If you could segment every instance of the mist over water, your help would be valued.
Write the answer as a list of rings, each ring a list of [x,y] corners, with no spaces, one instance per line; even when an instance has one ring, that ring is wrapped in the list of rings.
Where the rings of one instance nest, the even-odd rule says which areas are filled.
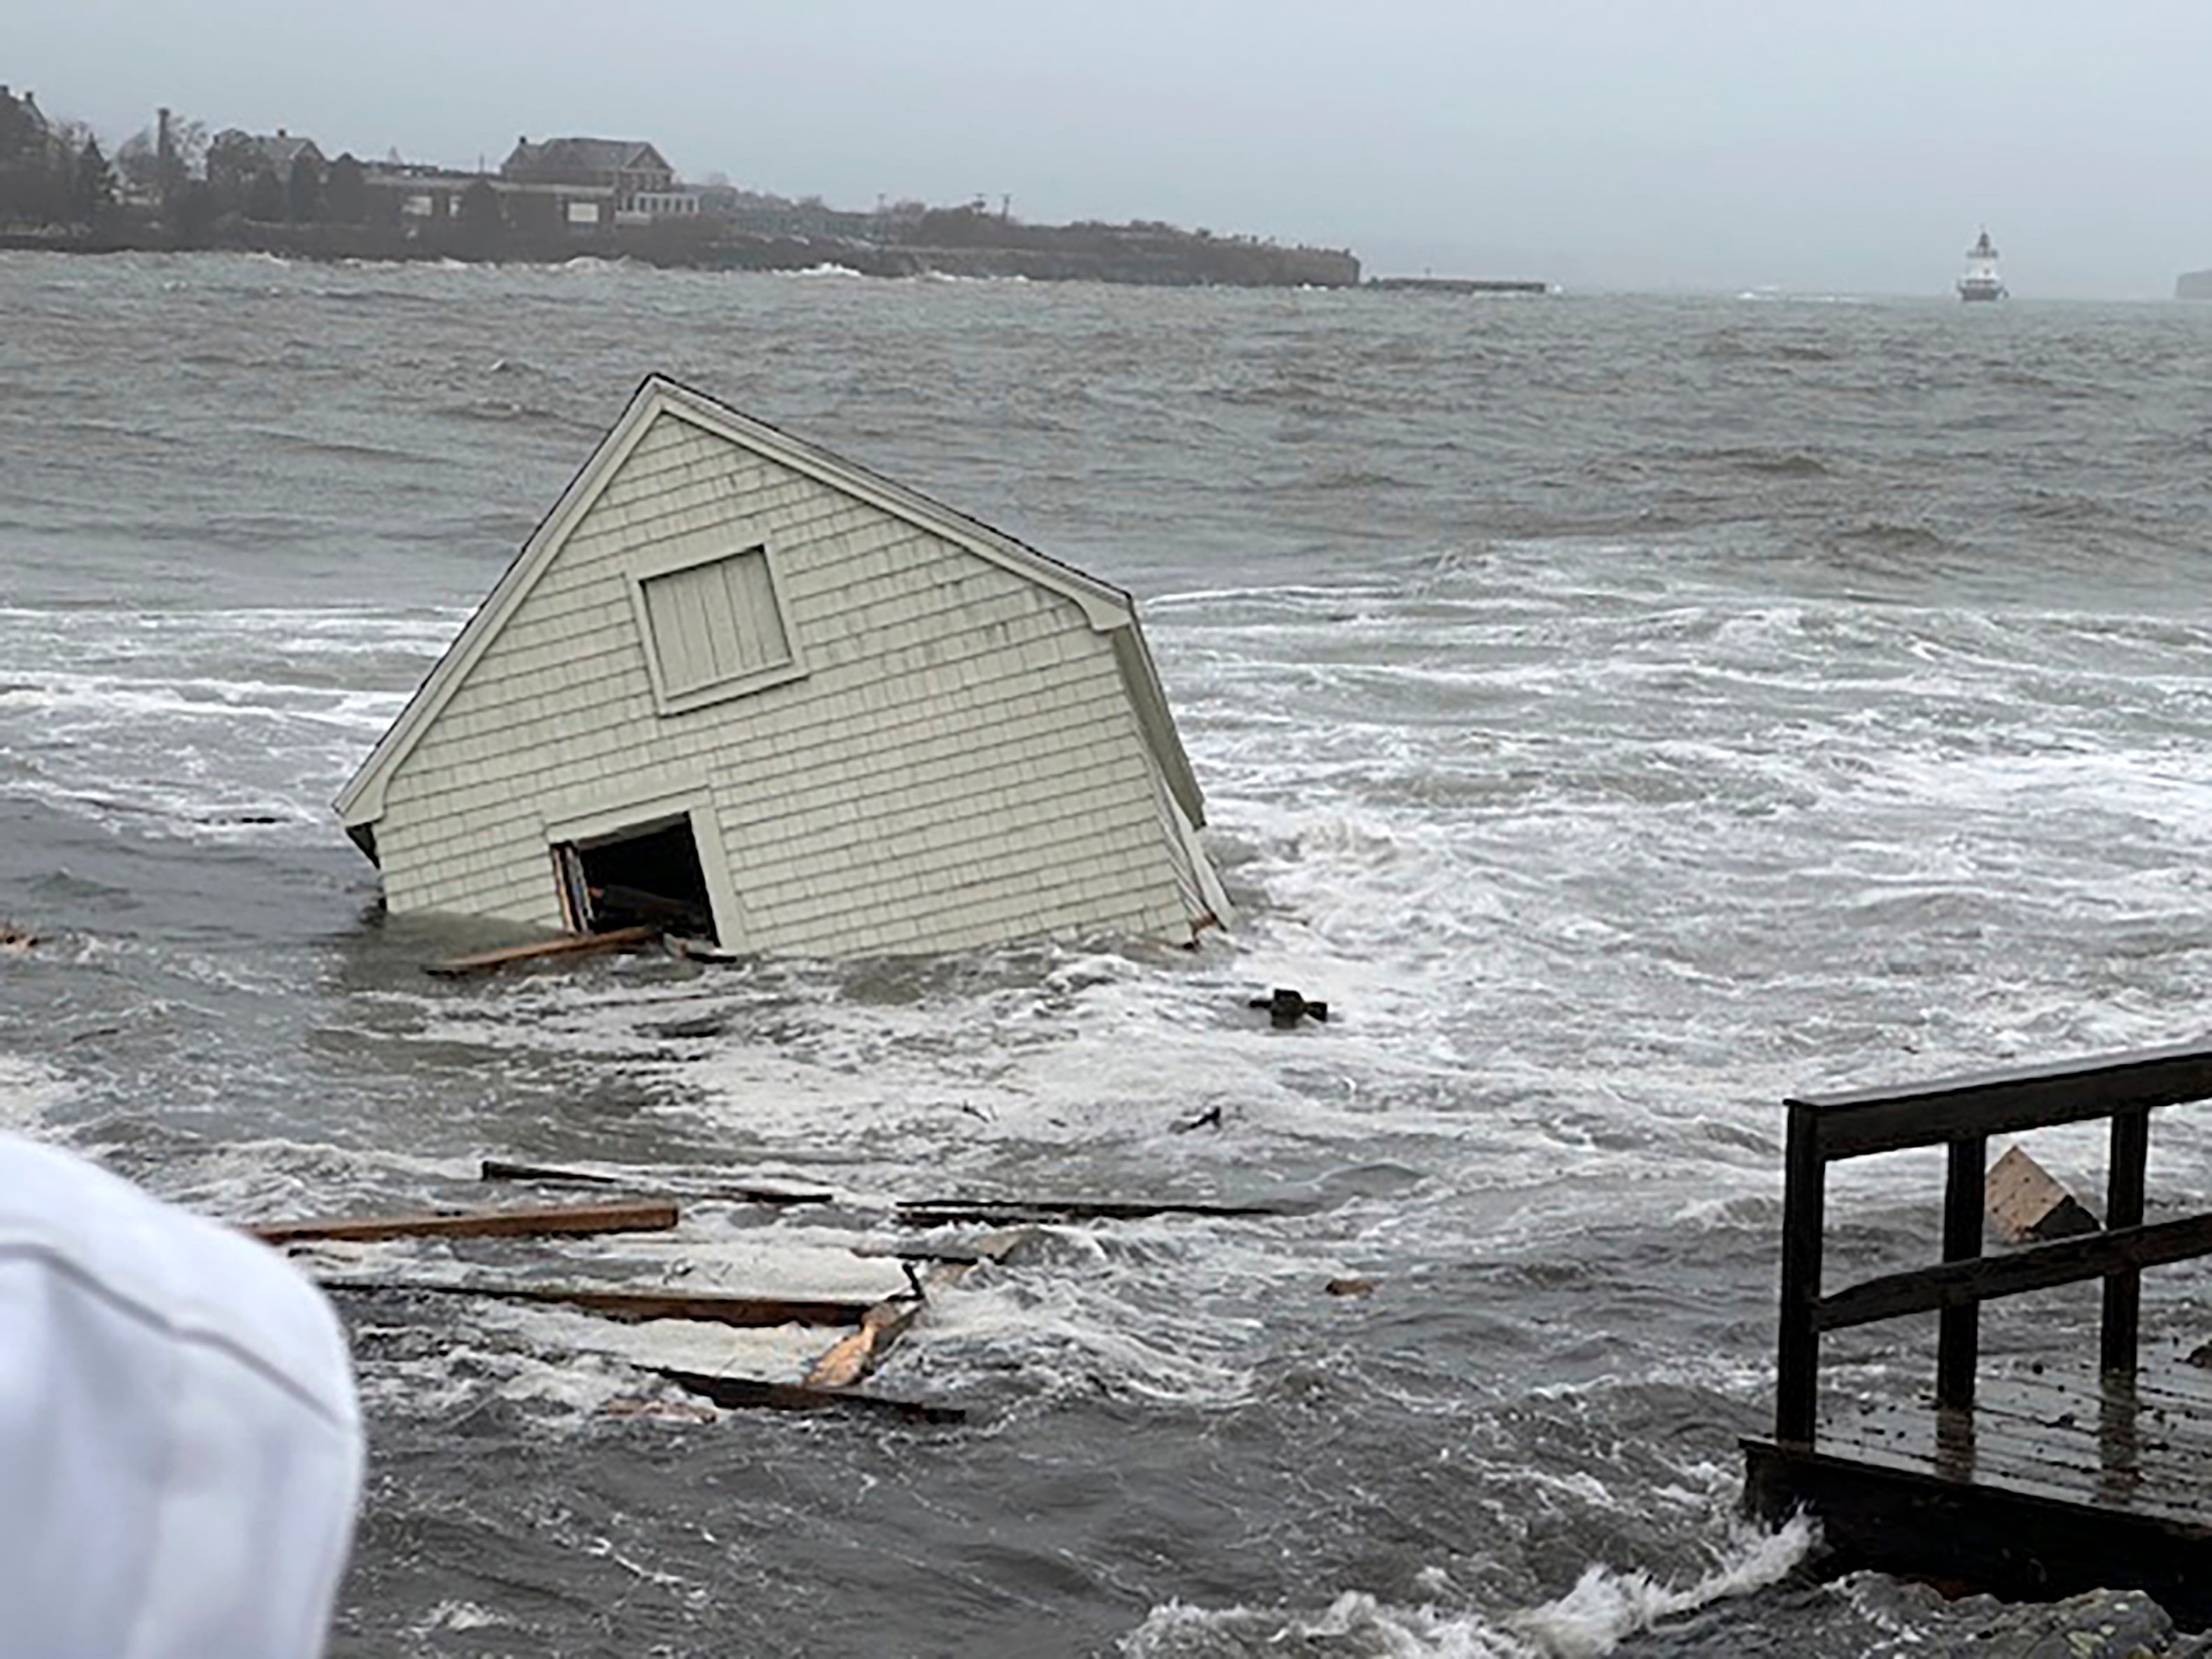
[[[542,1310],[349,1302],[373,1434],[371,1489],[335,1647],[340,1654],[1855,1654],[1944,1650],[1962,1615],[1902,1585],[1794,1582],[1807,1537],[1738,1523],[1736,1440],[1768,1411],[1783,1094],[2197,1037],[2211,949],[2211,314],[2176,307],[1162,291],[638,271],[289,266],[264,259],[0,257],[0,915],[46,937],[0,964],[0,1124],[66,1141],[208,1212],[238,1218],[482,1200],[481,1156],[779,1173],[845,1195],[839,1216],[892,1242],[889,1200],[955,1193],[1289,1200],[1291,1214],[1058,1227],[947,1296],[879,1375],[882,1391],[969,1406],[958,1429],[737,1413],[703,1425],[610,1413],[654,1386]],[[974,514],[1134,592],[1197,771],[1241,926],[1198,953],[1081,940],[943,959],[704,967],[644,957],[450,984],[418,971],[477,931],[378,912],[374,878],[326,806],[647,372],[663,371]],[[1941,1161],[1903,1158],[1838,1172],[1832,1250],[1857,1272],[1932,1253]],[[2201,1208],[2212,1144],[2185,1110],[2160,1120],[2152,1200]],[[1932,1374],[1929,1332],[1838,1342],[1838,1382],[1908,1387]],[[1990,1350],[2078,1339],[2095,1309],[2063,1296],[1990,1316]],[[827,1222],[703,1205],[705,1239],[829,1239]],[[2185,1274],[2147,1284],[2153,1336],[2203,1334],[2205,1299]],[[1243,1002],[1277,984],[1329,1000],[1330,1023],[1277,1032]],[[2062,1175],[2099,1168],[2094,1134],[2033,1143]]]

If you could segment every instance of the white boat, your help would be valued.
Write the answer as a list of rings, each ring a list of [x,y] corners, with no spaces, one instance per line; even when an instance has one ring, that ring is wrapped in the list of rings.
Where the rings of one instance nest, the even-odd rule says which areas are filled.
[[[1966,253],[1967,269],[1956,285],[1962,301],[1993,301],[2003,298],[2007,291],[1997,269],[1998,252],[1984,228],[1975,245]]]

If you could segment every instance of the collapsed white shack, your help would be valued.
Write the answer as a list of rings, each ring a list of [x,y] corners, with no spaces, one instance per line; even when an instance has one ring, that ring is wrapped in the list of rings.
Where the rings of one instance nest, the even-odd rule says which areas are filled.
[[[663,921],[739,951],[830,956],[945,951],[1045,936],[1106,933],[1184,940],[1228,917],[1228,904],[1197,836],[1204,806],[1128,595],[953,510],[665,378],[650,377],[335,802],[348,832],[380,866],[389,910],[451,912],[579,933]]]

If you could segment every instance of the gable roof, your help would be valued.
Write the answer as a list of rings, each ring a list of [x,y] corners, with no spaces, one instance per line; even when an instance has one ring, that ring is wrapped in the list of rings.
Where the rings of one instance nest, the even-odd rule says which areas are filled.
[[[671,171],[654,145],[644,141],[571,136],[549,138],[534,143],[522,138],[503,167],[503,172],[568,172],[608,173],[633,171]]]
[[[276,134],[249,135],[249,141],[256,155],[263,163],[281,173],[287,171],[302,154],[310,153],[319,164],[323,154],[312,139],[280,131]]]
[[[629,404],[333,803],[349,831],[382,817],[385,786],[546,570],[647,430],[662,416],[684,420],[748,451],[822,482],[1078,603],[1095,632],[1116,632],[1115,653],[1140,726],[1175,798],[1194,825],[1204,823],[1202,796],[1175,726],[1129,594],[921,494],[656,373],[642,381]]]

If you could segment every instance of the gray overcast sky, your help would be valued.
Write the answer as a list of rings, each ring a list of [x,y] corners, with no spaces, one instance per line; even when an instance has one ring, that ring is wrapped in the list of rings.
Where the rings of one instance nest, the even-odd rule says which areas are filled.
[[[11,0],[0,30],[0,76],[117,140],[165,103],[210,125],[309,132],[328,151],[495,167],[520,133],[651,137],[681,173],[865,207],[882,194],[942,202],[1010,193],[1018,217],[1146,217],[1354,248],[1371,270],[1542,276],[1575,286],[1945,294],[1978,228],[1989,225],[2021,295],[2163,296],[2179,270],[2212,265],[2212,0],[1141,0],[1057,8],[1035,0],[636,0],[628,7],[561,0],[385,0],[327,6],[313,0]]]

